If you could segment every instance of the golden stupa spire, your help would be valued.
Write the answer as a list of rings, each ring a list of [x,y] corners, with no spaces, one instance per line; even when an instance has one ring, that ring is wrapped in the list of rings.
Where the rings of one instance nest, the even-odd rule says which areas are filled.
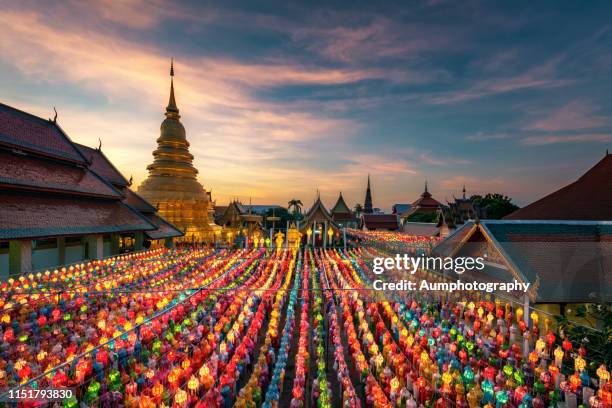
[[[166,116],[176,114],[179,112],[178,108],[176,104],[174,92],[173,81],[174,74],[173,57],[171,60],[170,74],[171,78],[171,84],[169,102],[167,107],[166,108]]]

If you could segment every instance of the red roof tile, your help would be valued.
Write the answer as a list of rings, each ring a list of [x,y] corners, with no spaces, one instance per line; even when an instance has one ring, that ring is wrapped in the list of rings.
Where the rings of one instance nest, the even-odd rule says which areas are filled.
[[[335,221],[353,221],[357,219],[350,213],[343,213],[335,212],[333,213],[332,214],[332,219]]]
[[[86,162],[80,153],[56,123],[38,117],[0,103],[0,144],[18,148],[25,150],[37,152],[41,154],[76,162],[82,163]]]
[[[362,221],[365,227],[369,230],[397,230],[399,227],[397,216],[393,214],[362,214]]]
[[[91,163],[89,168],[101,176],[114,185],[122,187],[126,187],[129,183],[119,171],[103,153],[101,150],[95,149],[77,143],[73,144],[78,148],[84,157]]]
[[[145,216],[151,223],[157,227],[155,230],[147,231],[146,234],[149,238],[156,240],[166,238],[176,237],[184,235],[178,228],[166,221],[162,218],[155,214],[145,214]]]
[[[82,194],[94,196],[120,197],[120,193],[110,185],[93,173],[85,168],[68,163],[38,158],[33,156],[16,154],[0,149],[0,184],[14,188],[33,190],[58,191],[74,194]]]
[[[125,188],[122,190],[125,196],[123,202],[133,208],[140,212],[147,213],[153,213],[157,211],[156,208],[143,198],[129,188]]]
[[[612,220],[612,154],[607,154],[603,159],[576,181],[505,217],[510,220],[583,220],[606,221]]]
[[[36,195],[12,194],[2,192],[0,196],[0,239],[38,238],[42,237],[140,231],[153,229],[156,227],[135,212],[117,200],[100,200],[67,198],[48,195]]]

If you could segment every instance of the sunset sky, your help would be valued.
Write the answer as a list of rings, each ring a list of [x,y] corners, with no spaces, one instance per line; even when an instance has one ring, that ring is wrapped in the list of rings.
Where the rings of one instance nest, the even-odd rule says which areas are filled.
[[[253,2],[183,3],[124,0],[45,2],[0,0],[0,101],[46,118],[53,116],[53,105],[58,109],[58,122],[74,141],[97,147],[100,137],[105,153],[136,186],[145,178],[168,99],[170,58],[174,56],[176,98],[202,183],[220,205],[235,197],[258,204],[284,204],[295,196],[309,206],[319,189],[325,202],[331,206],[341,190],[350,205],[363,201],[367,173],[371,174],[374,206],[389,210],[393,203],[414,201],[421,192],[426,178],[433,196],[442,202],[459,194],[464,182],[471,193],[502,192],[522,206],[574,180],[602,157],[612,145],[612,2],[520,2],[454,1],[391,2],[374,7],[368,2],[310,4],[281,1],[254,8]]]

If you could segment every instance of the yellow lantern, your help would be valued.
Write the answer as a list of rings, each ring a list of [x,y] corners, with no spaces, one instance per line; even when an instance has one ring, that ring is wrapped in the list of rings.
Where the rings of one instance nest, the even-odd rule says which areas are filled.
[[[604,383],[607,383],[610,379],[610,373],[607,369],[605,364],[601,364],[599,368],[598,368],[596,372],[602,384],[600,384],[600,388],[602,387]]]
[[[183,390],[182,389],[178,389],[175,395],[175,402],[180,406],[184,405],[187,401],[188,397],[187,393]]]
[[[578,356],[575,360],[575,368],[578,372],[582,372],[586,367],[586,362],[582,357]]]

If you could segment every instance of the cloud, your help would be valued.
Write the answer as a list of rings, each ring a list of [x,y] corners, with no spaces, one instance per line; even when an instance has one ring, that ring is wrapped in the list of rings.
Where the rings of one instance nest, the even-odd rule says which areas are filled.
[[[525,145],[545,145],[565,143],[590,142],[612,142],[612,134],[598,134],[583,134],[561,135],[550,135],[532,136],[522,139],[521,143]]]
[[[507,139],[511,136],[506,133],[489,133],[480,131],[476,133],[465,137],[466,140],[480,142],[485,141],[500,140]]]
[[[436,154],[436,157],[432,157],[429,153],[421,153],[419,157],[421,163],[437,166],[463,165],[472,163],[472,161],[464,159],[453,157],[444,157]]]
[[[567,79],[559,77],[559,69],[565,57],[564,54],[553,58],[542,64],[533,66],[521,73],[512,75],[506,74],[499,76],[491,76],[488,78],[469,81],[462,89],[448,92],[438,93],[426,98],[427,102],[438,105],[454,104],[496,95],[526,90],[543,90],[565,86],[576,82],[571,79]]]
[[[596,114],[598,108],[591,103],[580,101],[573,101],[557,109],[530,123],[523,128],[526,130],[548,132],[570,131],[599,128],[611,124],[608,117]]]
[[[399,58],[403,59],[413,57],[427,51],[437,51],[448,46],[451,40],[439,31],[418,23],[407,25],[401,24],[391,19],[380,16],[374,16],[367,24],[339,25],[328,26],[314,25],[301,27],[293,31],[292,37],[295,42],[320,55],[329,60],[344,62],[361,62],[392,58]]]

